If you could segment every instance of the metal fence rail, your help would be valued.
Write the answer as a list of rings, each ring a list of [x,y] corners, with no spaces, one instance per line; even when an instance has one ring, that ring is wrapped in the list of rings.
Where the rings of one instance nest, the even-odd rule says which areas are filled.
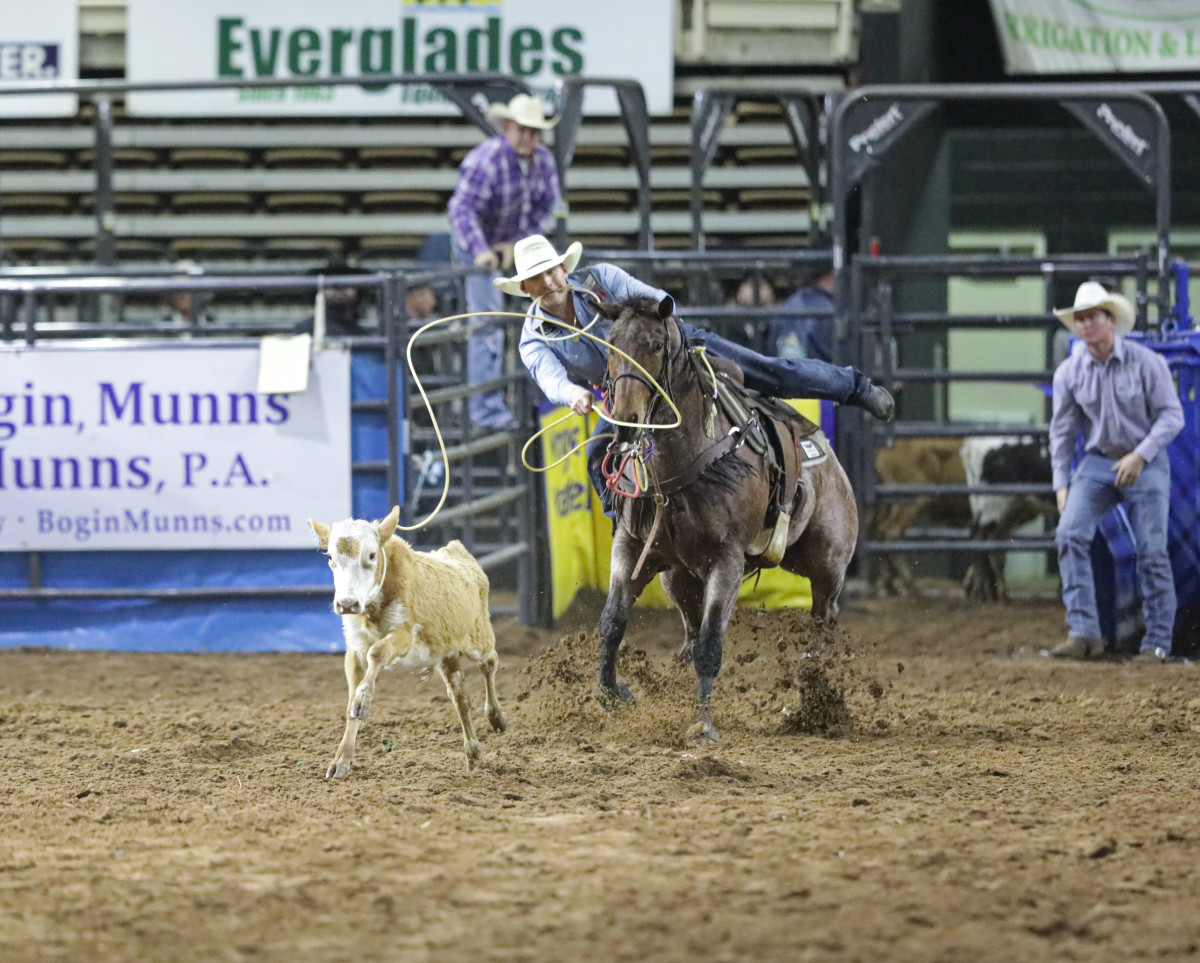
[[[352,401],[350,412],[382,414],[387,434],[386,458],[355,460],[350,467],[354,476],[384,475],[388,503],[401,505],[403,522],[414,523],[432,504],[404,503],[400,493],[413,491],[417,470],[412,457],[413,430],[411,416],[422,405],[403,357],[413,328],[405,314],[405,292],[416,285],[437,285],[451,292],[447,303],[452,307],[462,302],[461,283],[467,271],[451,268],[431,271],[426,266],[417,271],[324,276],[275,274],[257,268],[232,275],[162,275],[175,269],[128,270],[96,275],[89,269],[42,272],[0,270],[0,342],[18,341],[34,348],[41,340],[88,339],[99,337],[203,338],[214,346],[245,341],[263,334],[296,331],[296,323],[228,324],[214,318],[180,327],[117,320],[114,299],[179,292],[232,296],[266,291],[314,293],[323,286],[353,287],[374,296],[378,304],[378,332],[331,339],[346,342],[352,350],[382,354],[386,368],[386,391],[382,398]],[[540,562],[537,556],[537,478],[508,462],[508,474],[483,471],[474,463],[514,448],[517,432],[476,431],[465,421],[447,424],[449,469],[457,474],[451,500],[433,525],[406,537],[419,547],[434,547],[436,534],[448,524],[492,575],[515,568],[517,606],[494,605],[493,614],[516,614],[528,625],[538,620]],[[25,587],[0,589],[0,600],[289,598],[327,596],[327,584],[236,587],[134,588],[70,588],[44,585],[43,552],[27,552]],[[521,400],[522,430],[533,431],[525,374],[517,371],[510,353],[504,377],[479,385],[456,385],[429,392],[434,406],[460,404],[474,392],[494,388],[512,389]],[[91,314],[96,320],[46,321],[48,303],[64,299],[100,302]],[[421,342],[420,349],[463,354],[467,335],[464,325]]]

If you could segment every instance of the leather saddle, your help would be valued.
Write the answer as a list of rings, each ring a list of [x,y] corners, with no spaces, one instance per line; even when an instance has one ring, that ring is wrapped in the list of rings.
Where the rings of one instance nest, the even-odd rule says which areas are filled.
[[[741,368],[715,356],[708,360],[716,379],[715,402],[735,427],[726,436],[700,454],[693,463],[677,475],[658,480],[657,492],[664,495],[688,487],[716,461],[744,445],[762,458],[771,484],[771,494],[763,528],[747,547],[746,554],[758,568],[778,566],[786,549],[791,520],[801,494],[800,481],[802,471],[824,462],[832,453],[828,440],[819,427],[785,402],[758,393],[743,386]],[[647,497],[654,493],[636,477],[634,464],[631,458],[621,468],[613,484],[630,497]],[[611,447],[609,457],[619,457],[622,453]]]
[[[771,482],[771,497],[763,528],[747,547],[746,553],[760,567],[777,566],[786,550],[791,518],[799,504],[801,471],[826,461],[832,455],[828,440],[817,425],[784,402],[747,389],[723,370],[717,373],[717,401],[728,418],[735,424],[745,426],[746,445],[763,458]]]

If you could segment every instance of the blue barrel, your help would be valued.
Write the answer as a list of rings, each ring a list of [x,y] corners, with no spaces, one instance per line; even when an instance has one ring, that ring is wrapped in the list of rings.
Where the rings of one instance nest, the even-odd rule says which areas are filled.
[[[1178,603],[1173,645],[1174,655],[1196,656],[1200,651],[1200,332],[1182,331],[1163,339],[1135,333],[1128,336],[1165,357],[1176,379],[1185,419],[1185,426],[1168,448],[1171,472],[1169,547]],[[1102,630],[1110,647],[1121,652],[1135,652],[1144,630],[1141,618],[1141,600],[1129,521],[1121,506],[1102,520],[1092,552],[1095,567],[1097,600]]]

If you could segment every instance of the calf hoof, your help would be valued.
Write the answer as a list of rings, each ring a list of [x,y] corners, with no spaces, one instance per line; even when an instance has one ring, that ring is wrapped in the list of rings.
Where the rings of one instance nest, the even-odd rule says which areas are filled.
[[[360,687],[356,692],[354,701],[352,705],[350,714],[351,718],[361,721],[366,721],[369,715],[373,699],[373,693],[368,689]]]
[[[693,644],[689,641],[682,646],[677,652],[673,659],[675,666],[690,666],[693,662]]]
[[[480,743],[473,739],[466,741],[465,746],[468,770],[473,770],[483,757],[483,752]]]
[[[326,779],[339,778],[344,778],[349,772],[351,765],[349,761],[343,761],[335,758],[328,767],[325,777]]]
[[[635,698],[628,686],[618,681],[613,687],[597,685],[596,698],[601,705],[608,709],[615,709],[628,706],[633,706],[636,702]]]
[[[493,730],[497,732],[505,732],[508,726],[508,717],[502,710],[488,711],[488,720]]]

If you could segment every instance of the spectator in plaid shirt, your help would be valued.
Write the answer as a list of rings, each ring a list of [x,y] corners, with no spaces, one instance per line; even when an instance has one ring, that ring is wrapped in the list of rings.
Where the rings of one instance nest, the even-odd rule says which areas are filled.
[[[488,111],[488,117],[502,132],[484,141],[463,159],[456,188],[448,204],[454,255],[457,263],[488,269],[491,273],[466,278],[466,306],[468,312],[503,311],[503,296],[491,281],[512,266],[514,241],[549,229],[562,204],[556,165],[551,152],[540,143],[542,132],[553,127],[558,120],[547,120],[539,99],[520,93],[506,104],[494,104]],[[481,318],[472,320],[467,352],[468,382],[473,384],[501,377],[504,336],[502,325]],[[473,395],[469,400],[469,415],[477,428],[509,428],[514,422],[501,389]]]

